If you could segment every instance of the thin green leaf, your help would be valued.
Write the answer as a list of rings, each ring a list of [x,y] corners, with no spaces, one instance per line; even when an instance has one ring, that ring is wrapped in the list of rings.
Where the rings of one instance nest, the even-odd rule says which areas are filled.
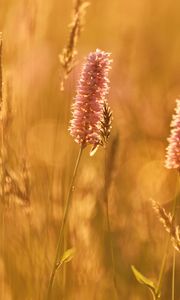
[[[147,286],[150,288],[155,289],[155,285],[154,284],[151,280],[147,278],[143,275],[133,266],[131,266],[133,273],[138,282]]]
[[[139,283],[144,285],[149,288],[152,293],[154,297],[154,299],[157,299],[161,296],[157,295],[156,290],[156,286],[153,281],[149,279],[143,275],[133,266],[131,266],[133,273],[136,279]]]

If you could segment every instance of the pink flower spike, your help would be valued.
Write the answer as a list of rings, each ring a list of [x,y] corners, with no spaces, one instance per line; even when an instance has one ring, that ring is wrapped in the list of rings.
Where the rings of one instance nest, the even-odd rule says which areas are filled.
[[[76,142],[84,146],[89,145],[87,144],[98,145],[100,142],[101,138],[100,134],[101,122],[103,115],[103,106],[109,91],[109,82],[108,75],[110,68],[111,61],[110,57],[110,53],[105,52],[98,49],[96,51],[89,54],[83,67],[77,89],[77,93],[72,107],[73,112],[72,113],[73,117],[70,122],[70,126],[69,130],[71,135]]]
[[[180,101],[178,98],[176,101],[176,106],[175,113],[173,116],[171,124],[171,130],[170,137],[166,140],[168,140],[169,144],[166,151],[166,156],[165,167],[169,169],[179,169],[180,171]]]

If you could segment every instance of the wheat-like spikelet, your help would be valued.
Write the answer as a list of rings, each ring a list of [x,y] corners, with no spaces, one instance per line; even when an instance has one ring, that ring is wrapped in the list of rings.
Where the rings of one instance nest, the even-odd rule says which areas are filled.
[[[13,199],[13,203],[14,202],[21,205],[22,206],[29,205],[30,203],[30,182],[29,169],[27,165],[27,160],[23,158],[22,164],[19,171],[15,171],[7,165],[5,171],[4,193],[5,198],[9,198]]]
[[[10,164],[10,157],[16,157],[15,151],[12,148],[10,144],[9,133],[10,128],[12,124],[13,117],[12,104],[12,89],[11,80],[4,80],[3,71],[3,67],[2,58],[3,54],[2,51],[3,47],[2,34],[0,34],[0,108],[1,140],[0,163],[0,197],[4,203],[9,202],[10,197],[14,199],[18,197],[18,202],[21,202],[21,204],[29,204],[30,200],[30,192],[29,175],[27,165],[27,161],[23,159],[19,158],[16,159],[17,163],[15,172],[11,167]],[[19,165],[22,160],[22,166]],[[18,170],[20,166],[20,171]]]
[[[15,201],[23,205],[26,204],[26,205],[30,203],[30,183],[29,174],[27,164],[27,160],[20,157],[16,157],[16,153],[10,144],[9,134],[9,130],[11,127],[13,118],[12,105],[12,89],[9,81],[8,83],[7,81],[6,86],[7,91],[5,96],[3,95],[2,109],[0,110],[2,124],[1,131],[2,138],[1,151],[1,163],[0,168],[1,166],[0,178],[1,180],[0,195],[3,199],[3,201],[8,203],[10,198],[14,201],[16,198],[19,201]],[[11,157],[15,158],[16,162],[16,169],[12,168],[10,162]]]
[[[176,226],[174,223],[174,219],[170,212],[167,215],[167,213],[163,207],[161,207],[161,206],[157,201],[153,200],[152,199],[152,204],[155,211],[160,221],[163,225],[165,229],[170,235],[172,243],[175,249],[179,252],[180,252],[180,235],[179,226]]]
[[[103,119],[101,121],[101,127],[100,132],[102,140],[101,139],[101,144],[104,146],[108,141],[112,127],[112,121],[113,117],[112,116],[112,112],[109,105],[108,105],[107,101],[104,101],[103,112]]]
[[[100,124],[100,138],[98,143],[93,146],[90,152],[90,156],[93,156],[96,152],[99,146],[99,145],[105,147],[107,143],[111,132],[112,126],[112,122],[113,118],[111,109],[106,100],[105,100],[103,105],[103,109],[102,118]]]
[[[60,63],[64,71],[63,74],[61,84],[61,90],[65,89],[64,88],[64,80],[67,79],[69,73],[70,73],[74,66],[76,62],[77,50],[76,48],[78,39],[83,29],[85,12],[86,12],[86,8],[89,6],[89,2],[82,0],[76,0],[74,5],[72,21],[69,26],[70,28],[69,38],[68,39],[67,46],[64,48],[59,56]]]

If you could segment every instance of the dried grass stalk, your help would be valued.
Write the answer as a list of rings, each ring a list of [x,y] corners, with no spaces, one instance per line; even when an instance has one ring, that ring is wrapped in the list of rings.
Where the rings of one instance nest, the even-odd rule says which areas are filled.
[[[4,145],[4,130],[3,111],[3,72],[3,65],[2,61],[3,51],[3,46],[2,33],[0,33],[0,122],[1,128],[0,126],[1,132],[1,140],[0,159],[0,176],[1,184],[0,188],[1,192],[0,191],[1,201],[4,202],[4,194],[5,176],[5,161],[6,153]]]
[[[112,136],[111,141],[111,142],[108,148],[107,147],[107,152],[105,164],[105,199],[107,194],[107,198],[108,196],[110,186],[112,181],[113,175],[113,173],[115,169],[115,163],[117,156],[119,144],[119,135],[120,134],[116,133]]]
[[[10,199],[16,202],[23,204],[29,204],[30,200],[30,185],[29,174],[27,166],[27,161],[23,158],[17,158],[15,152],[10,144],[10,136],[9,131],[11,127],[13,119],[12,102],[12,89],[11,80],[6,80],[4,83],[3,74],[3,67],[2,58],[3,54],[2,52],[3,46],[2,35],[0,32],[0,125],[1,123],[0,132],[1,136],[0,167],[0,196],[3,203],[9,203]],[[10,158],[16,158],[16,170],[11,167]]]
[[[107,143],[111,132],[112,126],[112,121],[113,117],[112,116],[112,112],[109,105],[108,105],[107,101],[104,102],[103,111],[103,118],[101,122],[101,127],[100,131],[101,135],[101,143],[103,146]]]
[[[152,201],[153,207],[160,221],[163,225],[165,229],[170,235],[173,246],[179,253],[180,251],[180,233],[179,226],[176,226],[174,223],[174,219],[171,213],[167,213],[165,210],[157,201],[153,200]]]
[[[0,31],[0,108],[2,104],[2,88],[3,84],[2,79],[2,34]]]
[[[86,8],[89,6],[89,2],[88,2],[84,0],[76,0],[74,6],[73,12],[72,21],[69,25],[70,31],[67,46],[64,48],[59,56],[60,63],[64,71],[63,74],[61,82],[61,90],[64,90],[64,80],[66,80],[68,76],[68,75],[72,70],[76,63],[77,49],[77,47],[76,49],[78,39],[84,27],[84,17],[86,12]]]

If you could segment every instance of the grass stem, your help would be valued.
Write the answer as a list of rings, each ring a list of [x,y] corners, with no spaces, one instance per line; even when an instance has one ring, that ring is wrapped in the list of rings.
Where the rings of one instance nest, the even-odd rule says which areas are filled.
[[[166,242],[165,247],[164,254],[163,258],[159,275],[158,283],[156,291],[157,296],[160,293],[163,279],[164,274],[165,270],[166,263],[168,255],[168,253],[171,237],[169,236]],[[174,218],[176,213],[177,203],[178,196],[177,195],[178,185],[179,181],[179,177],[180,173],[178,171],[178,175],[176,187],[176,192],[173,203],[172,214],[173,220]],[[176,266],[172,267],[175,268],[175,267]]]
[[[116,277],[115,262],[114,252],[112,238],[111,226],[109,212],[108,190],[109,190],[110,179],[108,177],[106,171],[107,173],[107,167],[108,169],[107,162],[107,153],[105,150],[105,184],[104,195],[105,211],[107,228],[109,244],[111,260],[112,268],[112,272],[113,282],[116,299],[118,299],[118,293]]]
[[[173,260],[172,275],[172,295],[171,299],[174,300],[175,298],[175,271],[176,257],[176,253],[174,248],[173,251]]]
[[[164,273],[167,259],[168,255],[168,251],[170,243],[170,238],[169,235],[166,241],[164,252],[164,254],[162,262],[160,271],[159,276],[157,288],[156,293],[158,295],[160,293],[162,284],[163,278]]]
[[[49,300],[51,299],[51,295],[53,283],[55,278],[56,272],[58,268],[59,264],[60,257],[62,249],[63,238],[65,225],[66,225],[68,214],[71,200],[74,189],[74,184],[80,161],[82,154],[82,152],[84,147],[85,146],[81,145],[78,155],[73,173],[72,178],[69,189],[66,202],[63,216],[60,228],[58,242],[57,246],[56,253],[52,270],[49,283],[47,296],[47,300]]]
[[[106,202],[105,200],[106,214],[107,226],[109,242],[110,251],[112,267],[113,277],[113,281],[116,297],[118,300],[117,284],[116,280],[115,263],[114,252],[112,240],[111,231],[110,220],[109,215],[109,211],[108,198]]]

